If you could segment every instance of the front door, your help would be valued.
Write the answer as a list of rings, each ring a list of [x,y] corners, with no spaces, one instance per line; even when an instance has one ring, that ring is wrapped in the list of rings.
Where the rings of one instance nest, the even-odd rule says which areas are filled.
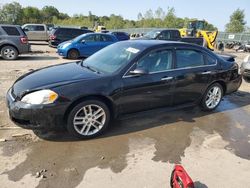
[[[132,75],[128,72],[123,78],[123,88],[122,95],[119,102],[120,106],[120,113],[129,113],[147,110],[159,107],[168,106],[172,105],[172,101],[174,77],[172,70],[173,54],[171,49],[163,49],[159,50],[150,52],[139,60],[130,70],[139,69],[145,69],[148,73],[140,76]]]

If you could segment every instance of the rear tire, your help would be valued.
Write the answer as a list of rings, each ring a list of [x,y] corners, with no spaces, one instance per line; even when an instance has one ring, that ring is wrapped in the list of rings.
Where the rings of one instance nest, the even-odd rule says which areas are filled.
[[[78,59],[79,57],[80,56],[78,51],[74,49],[71,49],[68,53],[67,58],[70,59]]]
[[[217,108],[221,101],[223,96],[223,90],[222,86],[218,83],[213,83],[215,84],[210,85],[206,91],[202,99],[201,104],[201,109],[204,111],[211,111]]]
[[[1,50],[1,55],[3,59],[8,60],[13,60],[17,59],[18,55],[18,51],[16,50],[17,49],[11,46],[4,46]]]
[[[70,134],[75,137],[77,137],[81,139],[88,139],[93,138],[101,134],[108,128],[110,120],[110,111],[106,104],[98,100],[88,100],[83,102],[82,102],[77,105],[73,108],[69,114],[67,122],[67,129]]]

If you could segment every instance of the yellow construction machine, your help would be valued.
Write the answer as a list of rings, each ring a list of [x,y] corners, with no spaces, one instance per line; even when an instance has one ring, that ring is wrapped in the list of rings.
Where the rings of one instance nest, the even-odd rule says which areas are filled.
[[[214,50],[215,41],[218,33],[217,29],[216,31],[209,31],[205,30],[205,24],[207,24],[208,23],[204,20],[192,20],[188,23],[188,27],[187,28],[183,28],[179,30],[180,32],[181,37],[193,37],[200,38],[202,37],[204,41],[204,46],[211,50]]]

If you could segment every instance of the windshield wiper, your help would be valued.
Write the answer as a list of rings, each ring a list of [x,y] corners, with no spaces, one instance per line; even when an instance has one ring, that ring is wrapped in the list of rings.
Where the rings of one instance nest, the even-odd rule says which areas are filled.
[[[92,67],[89,66],[84,64],[83,62],[82,65],[82,66],[98,74],[100,74],[100,72]]]

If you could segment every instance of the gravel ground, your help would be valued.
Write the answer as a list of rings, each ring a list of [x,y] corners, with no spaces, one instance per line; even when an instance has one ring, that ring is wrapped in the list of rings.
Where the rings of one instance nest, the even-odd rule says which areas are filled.
[[[169,179],[174,163],[181,163],[189,173],[195,183],[196,187],[233,188],[250,184],[250,115],[250,83],[243,82],[238,92],[225,97],[217,110],[211,113],[202,112],[197,108],[186,109],[174,111],[157,110],[140,114],[115,121],[113,126],[108,133],[94,140],[82,141],[76,140],[64,132],[56,133],[52,132],[46,134],[36,133],[16,127],[8,118],[5,102],[5,94],[8,89],[19,76],[32,70],[51,65],[63,63],[68,61],[57,56],[55,49],[36,43],[32,45],[33,54],[22,55],[17,61],[5,61],[0,58],[0,162],[0,187],[58,187],[62,188],[81,187],[158,187],[169,187]],[[248,53],[236,53],[232,51],[227,52],[236,55],[239,64]]]

